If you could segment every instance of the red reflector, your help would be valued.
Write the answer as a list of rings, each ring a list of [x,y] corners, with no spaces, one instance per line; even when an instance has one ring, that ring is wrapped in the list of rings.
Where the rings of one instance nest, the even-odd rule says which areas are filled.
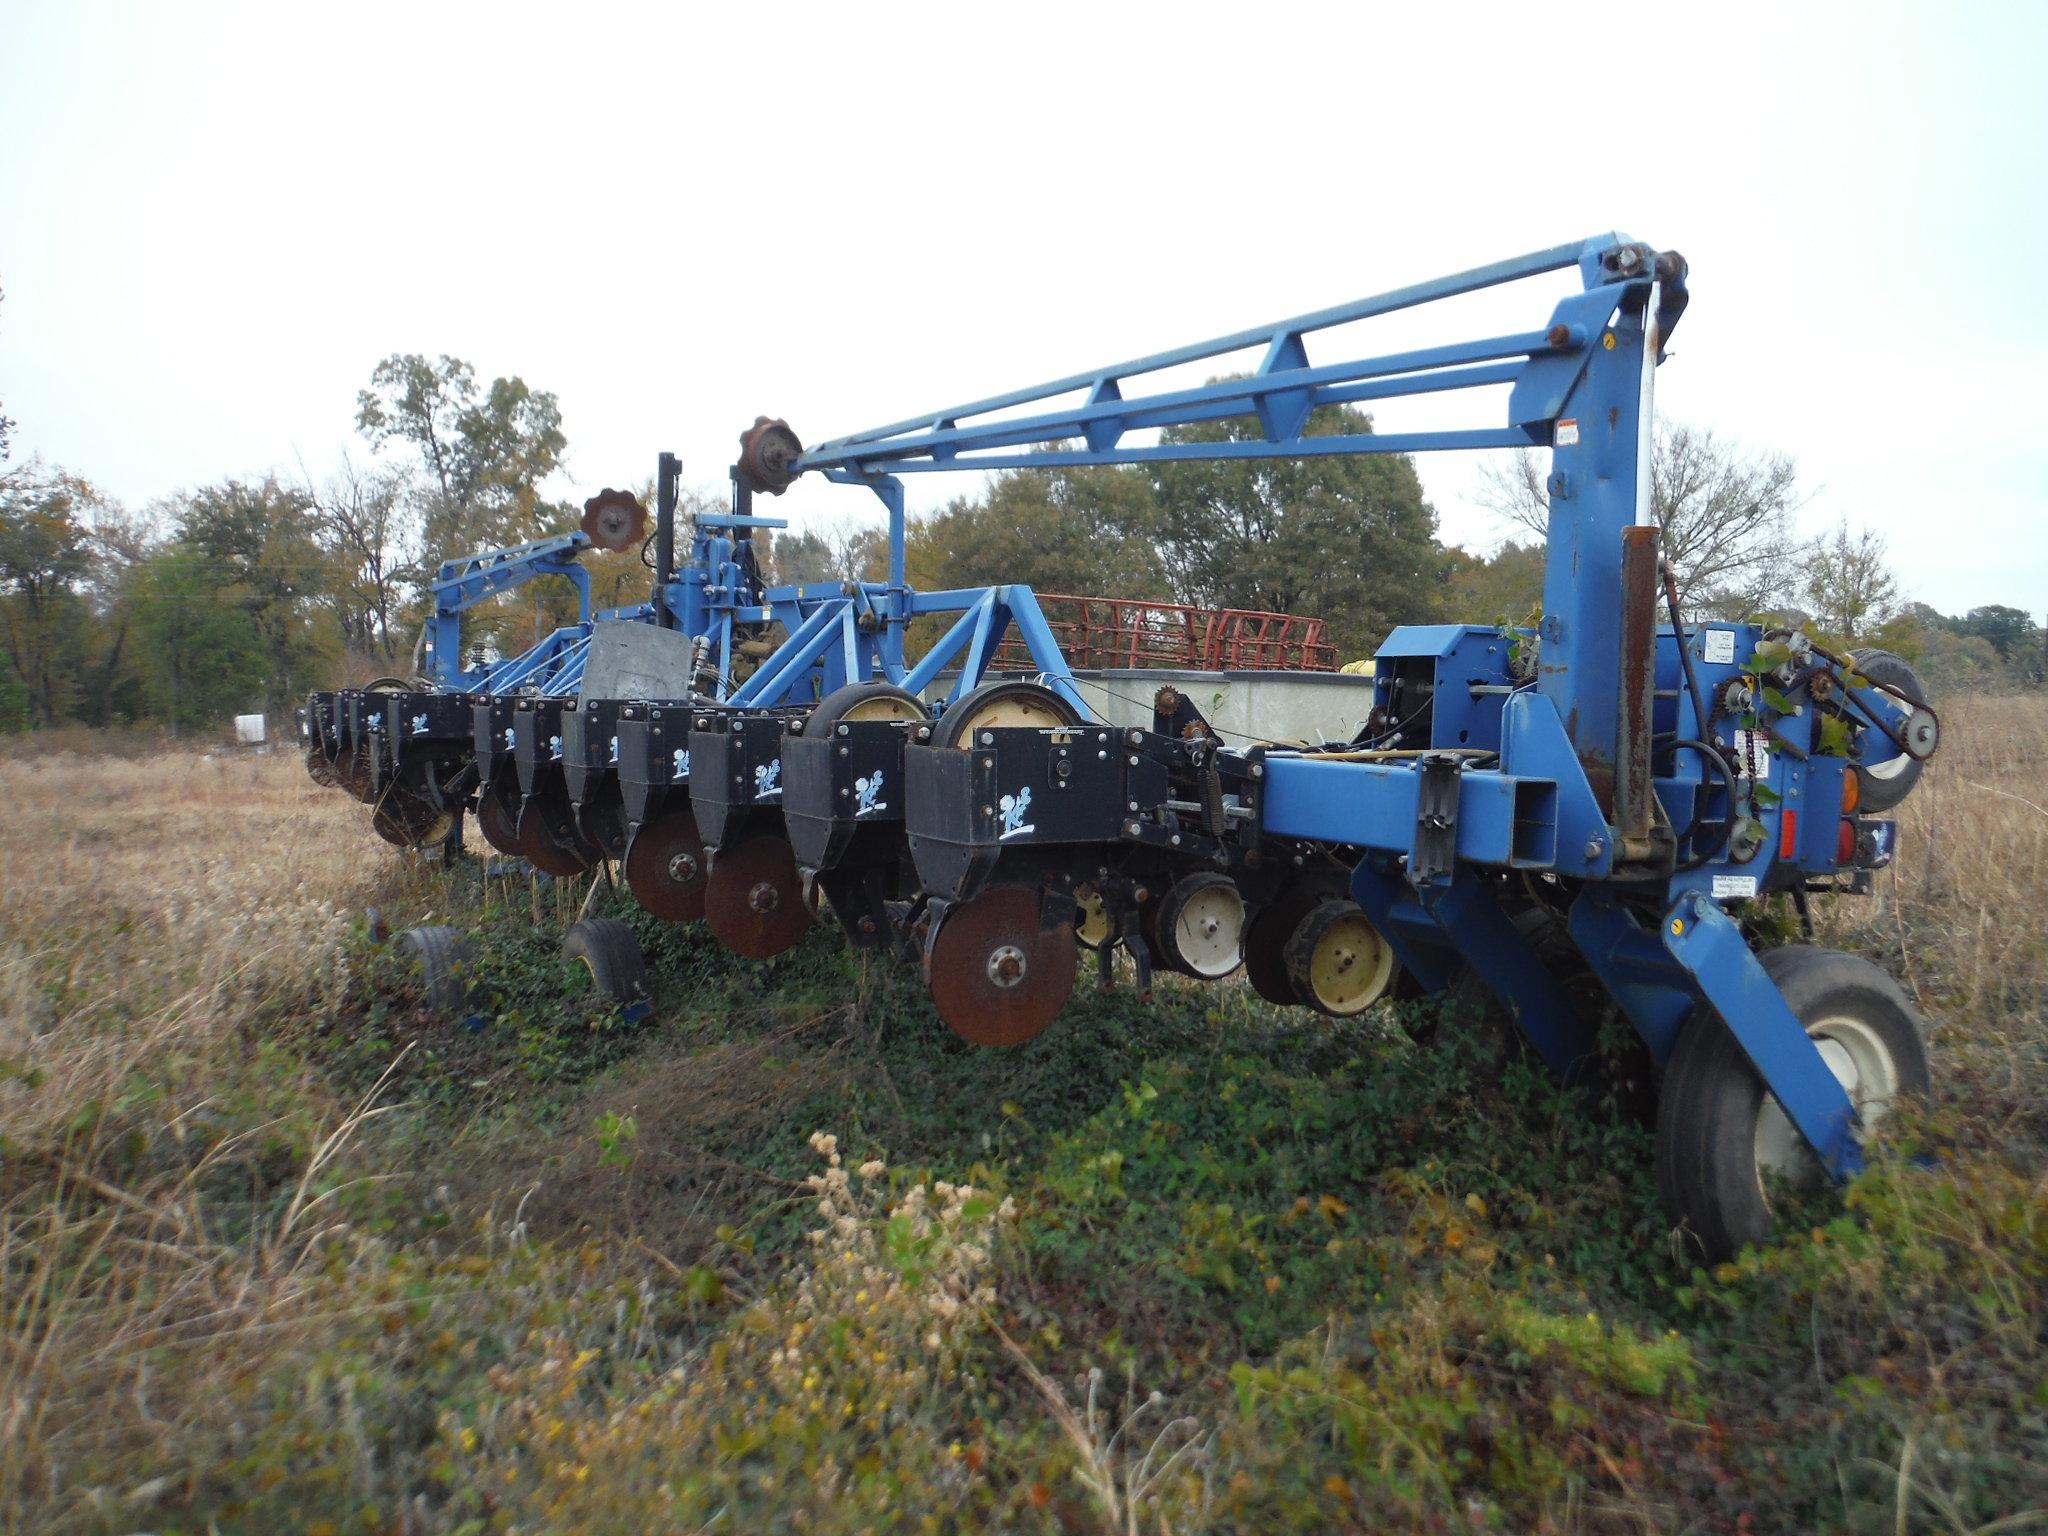
[[[1798,844],[1797,831],[1797,812],[1789,807],[1781,809],[1779,849],[1780,857],[1788,860],[1795,857]]]
[[[1855,861],[1858,847],[1858,835],[1855,821],[1844,817],[1839,825],[1836,860],[1839,865],[1849,865]]]

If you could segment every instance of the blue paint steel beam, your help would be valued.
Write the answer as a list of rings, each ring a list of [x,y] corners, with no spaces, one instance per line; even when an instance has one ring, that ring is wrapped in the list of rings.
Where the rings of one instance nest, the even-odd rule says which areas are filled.
[[[1260,346],[1274,347],[1286,339],[1576,266],[1591,276],[1589,265],[1603,251],[1629,243],[1626,236],[1612,233],[1564,244],[1385,293],[1255,327],[904,420],[820,444],[797,462],[800,469],[809,469],[859,458],[858,449],[910,433],[946,430],[963,419],[1082,391],[1098,392],[1125,379]]]

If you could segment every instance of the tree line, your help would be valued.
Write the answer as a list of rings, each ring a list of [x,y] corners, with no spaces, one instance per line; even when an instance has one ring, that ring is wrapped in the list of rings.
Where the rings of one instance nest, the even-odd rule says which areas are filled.
[[[546,493],[568,450],[558,398],[514,376],[482,381],[462,359],[399,353],[380,362],[359,394],[355,425],[362,444],[323,471],[223,480],[128,510],[79,475],[35,460],[7,464],[7,419],[0,413],[0,729],[151,723],[187,731],[245,711],[283,717],[312,687],[412,675],[434,567],[446,556],[533,539],[574,526],[577,508]],[[1541,456],[1526,451],[1486,471],[1483,498],[1518,534],[1486,556],[1445,545],[1411,459],[1398,455],[1022,469],[997,473],[911,525],[905,557],[910,581],[929,588],[1017,581],[1041,589],[1317,615],[1346,658],[1366,656],[1395,624],[1438,621],[1526,623],[1540,604],[1547,509]],[[2048,640],[2026,612],[1990,605],[1953,618],[1903,598],[1879,536],[1843,523],[1813,541],[1791,533],[1802,492],[1788,456],[1750,453],[1702,428],[1661,425],[1653,449],[1653,502],[1689,612],[1700,617],[1789,616],[1841,642],[1882,644],[1923,662],[1941,683],[1981,686],[2041,683]],[[873,522],[784,536],[765,551],[772,581],[881,577],[887,556],[881,530]],[[511,654],[574,616],[568,585],[539,581],[471,611],[464,642],[489,654]],[[599,607],[642,601],[649,573],[630,551],[586,557]],[[1167,443],[1239,439],[1258,431],[1248,420],[1170,428]],[[1310,433],[1369,433],[1370,417],[1350,406],[1317,411]]]

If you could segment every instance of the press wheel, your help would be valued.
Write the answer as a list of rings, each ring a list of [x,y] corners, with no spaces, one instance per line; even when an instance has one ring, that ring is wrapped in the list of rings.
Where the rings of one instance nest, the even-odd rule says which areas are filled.
[[[1020,1044],[1038,1035],[1054,1020],[1071,995],[1077,971],[1077,952],[1072,924],[1041,927],[1042,896],[1035,887],[994,886],[946,912],[926,954],[926,981],[940,1018],[959,1036],[978,1045],[997,1047]]]
[[[728,950],[747,958],[766,959],[790,949],[800,941],[812,920],[792,848],[786,836],[772,832],[758,832],[729,847],[718,849],[704,888],[704,917],[711,932]]]
[[[688,922],[704,917],[706,908],[706,856],[694,818],[687,809],[667,814],[641,827],[628,846],[624,871],[629,891],[645,910],[669,922]]]

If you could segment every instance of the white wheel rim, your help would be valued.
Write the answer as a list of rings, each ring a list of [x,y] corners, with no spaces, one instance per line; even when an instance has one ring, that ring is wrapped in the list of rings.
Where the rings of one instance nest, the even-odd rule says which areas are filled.
[[[1195,890],[1182,905],[1173,930],[1174,947],[1180,960],[1197,976],[1210,980],[1230,974],[1241,963],[1245,905],[1235,886],[1225,881],[1218,881]]]
[[[1901,751],[1891,757],[1873,765],[1858,766],[1857,771],[1870,779],[1889,780],[1897,777],[1902,773],[1912,760],[1909,755]]]
[[[1810,1039],[1857,1111],[1862,1132],[1866,1135],[1882,1123],[1899,1093],[1899,1067],[1879,1034],[1862,1020],[1839,1016],[1822,1019],[1807,1027]],[[1776,1098],[1766,1092],[1759,1110],[1754,1143],[1760,1186],[1768,1175],[1800,1184],[1815,1184],[1825,1175],[1820,1163]]]

